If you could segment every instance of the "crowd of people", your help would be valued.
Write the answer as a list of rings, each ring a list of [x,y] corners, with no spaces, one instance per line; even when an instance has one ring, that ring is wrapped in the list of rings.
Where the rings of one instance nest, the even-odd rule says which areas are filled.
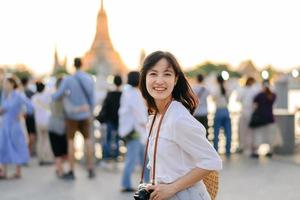
[[[86,149],[87,173],[88,178],[95,178],[94,145],[91,139],[93,132],[93,120],[98,120],[106,131],[102,135],[102,160],[113,160],[117,161],[120,156],[120,139],[125,145],[127,150],[125,155],[123,175],[121,181],[121,191],[126,192],[136,191],[131,182],[131,176],[137,164],[141,166],[146,162],[148,167],[144,172],[143,177],[146,183],[150,181],[150,175],[153,175],[153,159],[159,160],[156,172],[156,185],[147,187],[153,191],[151,198],[173,198],[177,194],[182,200],[193,190],[196,183],[201,188],[203,199],[210,199],[202,180],[210,171],[222,169],[221,159],[218,154],[220,129],[223,129],[226,140],[225,151],[226,158],[230,159],[232,152],[231,142],[232,138],[231,117],[228,106],[231,93],[226,81],[220,74],[215,77],[216,88],[206,83],[206,78],[201,73],[197,75],[195,84],[191,87],[175,57],[167,52],[157,51],[146,57],[140,72],[134,71],[127,74],[127,83],[123,84],[122,76],[114,75],[114,90],[108,92],[102,104],[98,115],[94,116],[95,99],[94,82],[92,78],[81,69],[82,65],[80,57],[74,59],[75,74],[64,77],[57,77],[55,86],[49,90],[43,81],[35,81],[35,92],[28,85],[28,78],[19,79],[0,70],[0,179],[15,178],[22,178],[21,166],[28,164],[30,157],[36,153],[39,166],[54,164],[57,177],[67,180],[75,180],[74,136],[78,130],[82,135]],[[274,148],[282,143],[279,130],[274,119],[273,106],[277,95],[272,91],[268,80],[264,80],[261,87],[252,76],[247,78],[245,86],[238,90],[238,99],[241,103],[242,107],[239,120],[239,145],[238,152],[245,152],[253,158],[259,158],[257,150],[261,144],[270,144],[270,151],[265,155],[272,157]],[[213,141],[208,140],[210,126],[208,117],[209,113],[208,102],[210,96],[216,106],[213,122]],[[16,170],[12,176],[7,174],[7,165],[16,165]],[[159,137],[157,158],[153,158],[156,137]],[[148,149],[148,157],[143,156]],[[64,163],[68,165],[65,171]],[[154,134],[161,132],[159,136]]]

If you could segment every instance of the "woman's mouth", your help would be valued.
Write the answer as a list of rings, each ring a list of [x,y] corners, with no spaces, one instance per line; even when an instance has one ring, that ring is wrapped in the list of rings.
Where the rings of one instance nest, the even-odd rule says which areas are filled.
[[[158,92],[161,92],[166,90],[168,88],[162,87],[154,87],[153,89]]]

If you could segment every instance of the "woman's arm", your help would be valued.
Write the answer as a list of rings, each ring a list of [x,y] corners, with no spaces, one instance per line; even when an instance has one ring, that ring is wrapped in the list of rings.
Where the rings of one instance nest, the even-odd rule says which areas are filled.
[[[147,188],[148,191],[153,189],[153,191],[150,196],[150,200],[154,199],[157,200],[163,200],[168,199],[173,196],[177,193],[190,187],[194,185],[201,180],[210,173],[210,170],[207,170],[199,168],[194,168],[189,172],[185,175],[174,182],[170,184],[166,184],[150,185]]]
[[[209,170],[199,168],[195,168],[188,172],[187,174],[180,178],[176,181],[174,183],[170,184],[171,188],[173,188],[174,192],[176,193],[180,191],[184,190],[194,185],[208,175],[211,171]]]

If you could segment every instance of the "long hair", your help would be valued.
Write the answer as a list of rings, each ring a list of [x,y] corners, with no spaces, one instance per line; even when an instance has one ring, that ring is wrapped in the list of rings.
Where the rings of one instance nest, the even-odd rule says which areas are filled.
[[[224,80],[222,76],[220,75],[218,75],[217,78],[217,82],[219,83],[221,91],[221,94],[224,96],[226,96],[226,90],[224,86]]]
[[[266,96],[269,100],[273,100],[274,96],[273,92],[270,90],[270,84],[269,80],[264,80],[263,83],[264,88],[264,92]]]
[[[7,78],[6,78],[8,82],[10,82],[13,86],[13,88],[14,90],[18,88],[19,86],[16,78],[14,77],[9,77]]]
[[[180,102],[192,113],[193,113],[197,106],[198,100],[192,90],[192,89],[184,75],[178,62],[172,54],[168,52],[159,51],[155,51],[146,57],[143,63],[141,71],[140,84],[140,88],[141,92],[147,103],[149,113],[152,114],[158,110],[153,97],[148,93],[146,86],[146,76],[149,70],[159,61],[164,58],[166,59],[169,64],[174,70],[177,81],[172,92],[172,98]]]
[[[245,86],[250,86],[254,84],[255,83],[255,79],[254,78],[250,76],[251,77],[248,77],[246,81]]]

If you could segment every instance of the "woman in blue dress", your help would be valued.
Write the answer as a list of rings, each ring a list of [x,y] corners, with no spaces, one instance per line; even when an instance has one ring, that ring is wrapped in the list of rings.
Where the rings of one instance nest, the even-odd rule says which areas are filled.
[[[23,93],[18,92],[17,89],[18,85],[15,79],[11,77],[5,79],[3,87],[2,103],[0,109],[0,114],[2,117],[2,126],[0,129],[0,164],[3,164],[3,169],[0,175],[0,179],[6,178],[6,165],[11,164],[16,165],[16,169],[15,173],[11,178],[21,178],[21,165],[27,163],[29,159],[29,154],[26,142],[21,123],[21,118],[24,111],[24,105],[28,113],[32,113],[32,106],[30,102]]]

